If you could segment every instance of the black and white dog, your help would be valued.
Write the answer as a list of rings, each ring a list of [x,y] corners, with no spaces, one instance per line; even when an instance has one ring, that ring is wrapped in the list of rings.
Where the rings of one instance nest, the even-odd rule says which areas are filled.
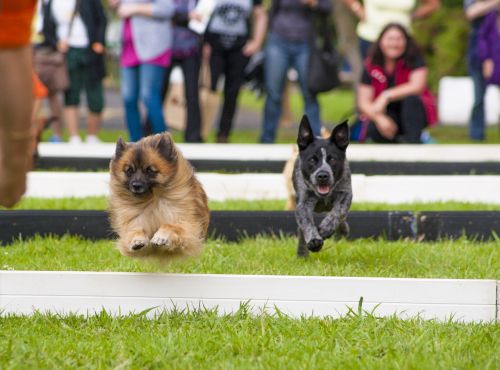
[[[350,233],[346,219],[352,200],[351,174],[346,157],[346,149],[349,143],[349,128],[346,121],[336,126],[333,130],[329,139],[314,137],[308,118],[304,115],[300,124],[297,141],[299,149],[299,155],[296,160],[293,173],[293,185],[296,193],[297,203],[295,214],[298,227],[299,238],[297,256],[307,257],[310,252],[319,252],[322,248],[324,239],[331,237],[336,232],[346,236]],[[314,221],[314,212],[327,212],[317,228]]]

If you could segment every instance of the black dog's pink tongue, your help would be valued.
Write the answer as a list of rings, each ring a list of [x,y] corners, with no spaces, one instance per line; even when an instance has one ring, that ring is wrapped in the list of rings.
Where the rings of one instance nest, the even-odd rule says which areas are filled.
[[[330,191],[330,186],[328,185],[318,185],[317,188],[318,193],[324,195],[324,194],[328,194]]]

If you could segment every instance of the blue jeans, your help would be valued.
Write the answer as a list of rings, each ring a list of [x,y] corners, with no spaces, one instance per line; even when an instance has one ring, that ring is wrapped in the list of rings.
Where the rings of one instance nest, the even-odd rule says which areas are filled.
[[[279,120],[281,116],[282,98],[288,69],[292,67],[298,72],[298,80],[304,100],[305,110],[311,124],[314,134],[319,136],[321,127],[319,107],[317,99],[315,95],[311,94],[307,86],[307,80],[308,62],[310,51],[308,42],[291,42],[274,33],[270,33],[268,37],[265,52],[264,73],[266,92],[267,94],[265,103],[263,125],[263,130],[260,141],[263,143],[274,143],[276,136],[276,132]]]
[[[359,48],[361,55],[362,61],[364,62],[366,58],[367,58],[373,44],[373,42],[360,38],[359,39]]]
[[[482,67],[470,67],[469,69],[469,74],[472,78],[474,90],[474,100],[470,119],[469,130],[469,137],[473,140],[485,140],[485,101],[486,83],[482,74]]]
[[[468,53],[467,57],[468,61],[468,71],[473,81],[474,95],[474,100],[470,119],[469,130],[469,137],[473,140],[485,140],[485,103],[486,83],[482,74],[482,65],[476,52],[478,40],[478,36],[477,31],[473,30],[470,35]]]
[[[130,137],[130,141],[138,141],[144,136],[139,108],[139,97],[146,107],[148,117],[151,127],[153,133],[159,133],[163,132],[167,129],[163,115],[161,94],[163,81],[165,72],[165,68],[159,66],[147,64],[142,64],[135,67],[121,67],[121,91],[124,102],[126,121]]]

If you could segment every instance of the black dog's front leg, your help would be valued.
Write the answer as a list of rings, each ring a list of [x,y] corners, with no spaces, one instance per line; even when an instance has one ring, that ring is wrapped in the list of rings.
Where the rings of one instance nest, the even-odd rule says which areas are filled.
[[[297,205],[295,213],[297,223],[303,237],[303,241],[304,241],[308,249],[313,252],[318,252],[322,249],[323,241],[314,222],[313,211],[317,200],[307,197],[305,201],[300,201]],[[300,233],[299,236],[299,244],[298,255],[301,252]]]
[[[319,233],[322,238],[326,239],[330,237],[338,230],[343,236],[347,236],[349,233],[349,227],[346,221],[347,215],[350,208],[351,203],[352,199],[352,193],[342,192],[335,198],[334,204],[331,211],[327,213],[327,214],[320,224],[319,227]]]

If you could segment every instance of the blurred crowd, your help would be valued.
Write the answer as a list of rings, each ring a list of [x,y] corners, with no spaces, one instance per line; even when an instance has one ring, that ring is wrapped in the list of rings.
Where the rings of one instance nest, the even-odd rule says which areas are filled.
[[[345,56],[353,72],[353,83],[356,93],[356,117],[352,130],[352,138],[359,141],[421,143],[427,127],[437,124],[436,99],[427,87],[428,71],[423,54],[411,34],[413,20],[426,18],[440,7],[440,0],[271,0],[267,11],[261,0],[108,0],[105,5],[99,0],[39,0],[34,37],[35,70],[48,93],[39,92],[38,101],[46,96],[50,104],[51,116],[36,124],[39,132],[50,125],[53,133],[50,142],[61,142],[63,116],[69,135],[69,143],[81,143],[81,137],[78,131],[80,95],[85,90],[88,111],[86,142],[99,142],[97,134],[101,125],[104,100],[102,80],[105,75],[106,29],[108,13],[121,20],[119,61],[121,93],[123,100],[125,121],[131,142],[150,134],[169,130],[169,117],[165,117],[164,108],[173,68],[177,66],[182,70],[185,108],[182,125],[185,142],[203,142],[213,122],[217,122],[217,143],[230,142],[241,87],[250,81],[265,96],[260,139],[261,143],[274,143],[280,120],[289,114],[289,75],[293,75],[303,99],[305,112],[308,116],[315,134],[319,135],[322,127],[318,91],[312,88],[310,67],[317,55],[318,39],[333,37],[317,24],[333,21],[332,12],[348,12],[358,20],[356,50]],[[464,0],[465,13],[471,21],[471,37],[467,60],[474,87],[474,105],[470,121],[470,139],[485,140],[484,96],[487,83],[498,83],[498,27],[497,16],[500,2],[496,0]],[[353,38],[341,27],[337,27],[337,39]],[[321,77],[325,80],[339,78],[330,74]],[[342,67],[342,59],[338,54],[337,69]],[[60,108],[61,93],[64,97],[64,109]],[[65,65],[54,67],[56,59]],[[36,102],[34,118],[40,104]]]

